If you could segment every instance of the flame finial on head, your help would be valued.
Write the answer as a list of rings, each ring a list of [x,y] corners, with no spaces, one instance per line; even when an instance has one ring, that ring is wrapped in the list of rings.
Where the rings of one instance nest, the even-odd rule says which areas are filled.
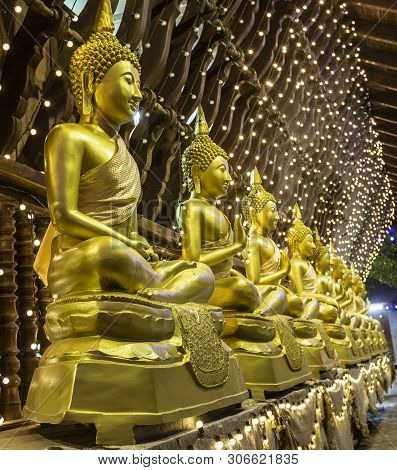
[[[209,135],[209,130],[207,122],[204,113],[203,109],[201,105],[199,105],[197,109],[196,119],[195,126],[195,130],[194,132],[195,136],[202,135]]]
[[[92,32],[94,33],[101,32],[108,32],[113,33],[115,28],[113,13],[110,0],[101,0],[100,6],[98,10],[94,25]]]
[[[295,203],[293,210],[293,220],[302,220],[302,214],[299,206],[298,203]]]
[[[257,168],[256,166],[251,173],[250,176],[250,182],[251,186],[254,185],[261,185],[262,183],[262,177],[261,177]]]

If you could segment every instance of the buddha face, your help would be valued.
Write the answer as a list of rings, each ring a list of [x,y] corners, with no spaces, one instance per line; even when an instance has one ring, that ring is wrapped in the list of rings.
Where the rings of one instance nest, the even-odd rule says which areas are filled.
[[[360,278],[359,285],[359,295],[363,298],[365,298],[367,296],[367,292],[366,287],[363,281]]]
[[[315,245],[312,234],[307,234],[303,240],[298,246],[298,250],[300,255],[305,258],[310,258],[313,256],[315,249]]]
[[[352,286],[353,290],[356,295],[360,295],[361,287],[357,278],[357,276],[353,276],[352,282]]]
[[[322,272],[328,272],[330,269],[330,257],[328,253],[326,253],[321,259],[318,264],[319,268]]]
[[[343,277],[345,269],[340,259],[336,257],[333,257],[330,261],[331,269],[332,267],[332,272],[334,275],[334,277],[338,279]]]
[[[345,272],[343,276],[343,284],[345,288],[347,288],[351,287],[352,283],[352,275],[350,270],[346,268]]]
[[[280,219],[276,204],[274,201],[268,201],[262,209],[257,213],[253,213],[254,220],[258,225],[260,227],[266,231],[266,232],[270,232],[276,230],[279,219]]]
[[[142,97],[140,90],[140,81],[137,69],[129,61],[120,61],[112,66],[106,73],[101,81],[97,86],[94,92],[94,97],[96,108],[105,118],[118,125],[126,124],[132,121],[134,115],[137,111]]]
[[[215,158],[207,168],[201,173],[200,178],[201,192],[202,196],[208,199],[213,200],[217,199],[226,195],[230,186],[231,178],[229,171],[229,166],[227,160],[221,156]]]

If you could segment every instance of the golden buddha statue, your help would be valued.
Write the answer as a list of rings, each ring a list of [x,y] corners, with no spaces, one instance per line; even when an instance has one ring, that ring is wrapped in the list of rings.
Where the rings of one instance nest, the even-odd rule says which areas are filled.
[[[247,387],[254,398],[263,399],[263,391],[275,391],[282,390],[302,381],[302,376],[309,376],[307,369],[301,373],[304,363],[302,351],[296,342],[288,322],[278,317],[274,319],[268,316],[284,311],[286,302],[285,294],[276,288],[269,288],[275,293],[259,292],[255,284],[233,268],[233,257],[245,248],[247,239],[240,217],[236,217],[233,230],[227,217],[216,205],[216,201],[226,195],[231,181],[229,170],[228,156],[224,150],[212,141],[201,106],[197,113],[194,140],[184,152],[182,158],[182,170],[190,192],[190,198],[181,204],[177,215],[181,229],[182,249],[182,258],[188,261],[198,261],[207,264],[213,271],[215,278],[215,291],[207,302],[223,309],[225,321],[225,328],[222,335],[226,344],[230,346],[242,369]],[[291,369],[298,372],[291,375]]]
[[[335,299],[338,303],[340,308],[343,309],[343,304],[345,293],[342,281],[345,271],[345,266],[342,260],[336,254],[335,248],[331,241],[330,246],[330,278],[333,283],[333,290]],[[341,322],[344,323],[344,315],[341,311]]]
[[[304,348],[307,355],[312,373],[318,376],[321,371],[329,370],[338,365],[339,360],[324,327],[323,322],[330,323],[335,322],[338,317],[339,307],[335,299],[329,295],[317,292],[317,274],[310,261],[314,256],[316,247],[314,243],[313,234],[310,228],[303,223],[299,207],[296,203],[293,213],[294,220],[287,233],[287,242],[291,256],[290,260],[291,266],[289,277],[293,291],[302,298],[304,309],[302,316],[294,322],[296,335],[301,338],[300,343]]]
[[[369,347],[365,340],[363,331],[359,329],[361,323],[361,319],[355,315],[355,305],[352,287],[352,275],[350,271],[343,260],[337,256],[334,246],[331,243],[331,256],[330,260],[331,270],[331,278],[334,282],[335,294],[335,298],[341,308],[340,323],[347,327],[346,332],[349,337],[351,344],[351,349],[352,357],[345,356],[343,360],[346,365],[354,365],[358,363],[369,359]]]
[[[340,315],[345,313],[339,308],[338,317],[334,321],[325,323],[325,328],[337,352],[341,363],[347,366],[356,364],[361,358],[349,326],[340,324]],[[340,294],[339,284],[331,277],[331,262],[330,249],[322,244],[317,228],[316,227],[314,234],[316,248],[314,258],[317,275],[317,291],[322,294],[332,296],[335,300],[337,297],[337,292]],[[344,296],[341,294],[340,299]]]
[[[368,316],[368,301],[366,298],[367,294],[365,285],[353,264],[351,269],[352,273],[352,287],[356,309],[355,313],[361,320],[359,326],[362,331],[364,338],[368,345],[369,351],[373,357],[388,351],[387,342],[384,335],[381,330],[379,321]]]
[[[237,361],[231,357],[217,335],[223,328],[222,311],[204,306],[214,291],[214,277],[207,265],[194,261],[160,261],[149,243],[137,233],[137,205],[141,192],[138,168],[118,132],[121,125],[131,122],[141,100],[139,62],[129,48],[122,46],[113,34],[114,24],[110,0],[101,0],[93,31],[87,42],[74,52],[70,65],[70,79],[77,109],[81,116],[80,122],[62,124],[52,129],[45,144],[46,179],[51,222],[34,266],[57,300],[48,306],[45,329],[52,344],[45,352],[34,375],[23,416],[40,422],[58,423],[64,420],[96,424],[97,442],[104,445],[134,444],[134,426],[165,423],[202,414],[212,410],[240,403],[247,395]]]
[[[371,335],[368,328],[369,326],[368,317],[357,314],[356,303],[356,298],[353,289],[353,270],[348,267],[342,259],[341,262],[344,270],[341,282],[344,294],[340,304],[345,313],[345,323],[350,327],[361,361],[365,361],[369,360],[371,356],[371,352],[373,348]]]
[[[182,242],[182,256],[184,260],[204,263],[210,267],[215,277],[215,290],[207,303],[226,309],[233,309],[251,313],[261,305],[261,297],[254,285],[239,272],[233,269],[233,257],[242,251],[246,245],[247,239],[240,217],[235,218],[233,231],[229,221],[222,211],[216,207],[215,202],[226,195],[231,181],[227,153],[210,139],[208,128],[202,108],[199,107],[195,129],[195,137],[192,143],[184,152],[182,158],[182,170],[191,195],[189,199],[180,206],[178,216],[181,228]]]
[[[269,313],[278,314],[285,313],[293,317],[301,316],[303,309],[302,300],[280,283],[288,276],[290,268],[288,249],[280,250],[270,235],[277,227],[279,216],[274,196],[265,190],[262,185],[262,179],[256,167],[251,174],[250,191],[242,200],[242,210],[249,229],[248,241],[245,251],[245,259],[246,275],[255,285],[260,293]]]

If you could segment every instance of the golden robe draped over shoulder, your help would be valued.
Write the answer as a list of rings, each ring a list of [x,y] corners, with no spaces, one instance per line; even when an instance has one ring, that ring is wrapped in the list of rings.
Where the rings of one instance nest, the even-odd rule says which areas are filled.
[[[124,222],[133,214],[141,194],[141,186],[139,172],[136,162],[130,154],[122,138],[118,135],[117,142],[117,150],[110,160],[86,172],[80,179],[78,202],[78,210],[108,226],[115,226]],[[54,229],[54,225],[50,223],[42,242],[34,263],[34,269],[46,286],[48,285],[48,271],[52,258],[51,247],[55,238],[62,235]]]

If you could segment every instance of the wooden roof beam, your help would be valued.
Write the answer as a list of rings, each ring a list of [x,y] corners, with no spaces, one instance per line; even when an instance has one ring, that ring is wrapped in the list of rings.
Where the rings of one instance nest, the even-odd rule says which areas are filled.
[[[357,33],[360,38],[367,38],[371,40],[389,44],[397,47],[397,39],[396,30],[395,26],[389,24],[379,23],[375,23],[362,18],[352,17],[351,16],[351,20],[354,21]]]
[[[380,11],[384,13],[388,12],[397,14],[397,5],[395,0],[348,0],[348,4],[353,6],[364,7]]]
[[[367,86],[374,88],[372,89],[388,90],[397,91],[397,73],[390,70],[386,74],[379,71],[379,69],[368,66],[366,70],[367,80]]]
[[[389,123],[395,124],[397,126],[397,112],[391,109],[380,108],[373,106],[372,111],[372,116],[377,120],[385,121]]]
[[[397,138],[397,125],[390,124],[386,122],[382,122],[382,121],[378,123],[375,129],[380,133],[385,134],[389,134],[387,135],[393,136]]]
[[[395,148],[397,151],[397,137],[390,136],[389,134],[384,134],[380,132],[379,133],[379,137],[382,143],[387,146]]]
[[[397,92],[390,91],[384,92],[377,90],[369,89],[370,100],[372,104],[388,108],[397,109]]]
[[[361,53],[361,58],[363,63],[370,64],[382,69],[397,71],[397,66],[396,55],[390,52],[384,50],[365,47]]]
[[[390,153],[390,149],[386,148],[385,149],[383,153],[383,159],[385,162],[386,166],[393,168],[395,169],[393,170],[397,170],[397,156],[393,156],[393,153]],[[391,152],[393,152],[393,149],[391,149]],[[394,171],[391,172],[394,173]]]

